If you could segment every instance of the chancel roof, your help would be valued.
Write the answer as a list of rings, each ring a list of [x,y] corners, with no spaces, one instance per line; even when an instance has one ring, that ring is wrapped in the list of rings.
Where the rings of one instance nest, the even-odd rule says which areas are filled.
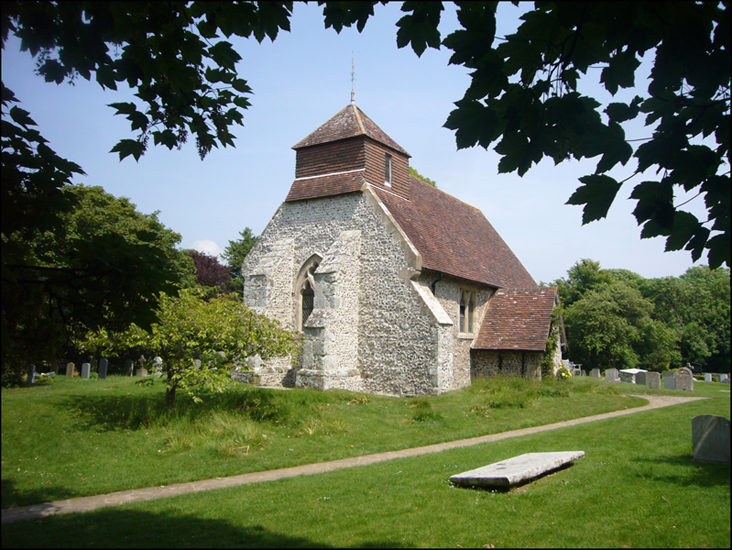
[[[410,196],[408,200],[374,187],[376,193],[422,257],[422,265],[426,268],[465,279],[498,287],[536,287],[535,281],[479,209],[473,207],[410,175]]]
[[[363,135],[375,140],[409,157],[408,153],[373,122],[365,113],[352,102],[344,108],[329,120],[305,138],[292,147],[296,150],[302,148]]]
[[[472,345],[472,349],[495,350],[534,351],[545,351],[551,325],[551,317],[557,298],[557,290],[553,287],[534,287],[532,288],[507,288],[498,290],[490,300],[479,333]]]

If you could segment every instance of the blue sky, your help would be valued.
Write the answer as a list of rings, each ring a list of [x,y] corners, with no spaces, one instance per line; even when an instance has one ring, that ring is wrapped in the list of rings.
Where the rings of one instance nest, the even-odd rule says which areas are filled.
[[[606,219],[581,226],[582,207],[564,205],[579,184],[577,178],[594,171],[595,162],[568,161],[557,166],[546,159],[523,176],[497,174],[498,154],[479,148],[457,151],[453,132],[442,127],[455,102],[461,98],[470,81],[466,68],[448,65],[450,51],[428,49],[419,59],[410,48],[397,49],[395,23],[402,15],[397,4],[379,6],[362,33],[346,28],[339,35],[323,26],[322,7],[295,3],[291,33],[283,32],[275,41],[231,40],[243,59],[236,68],[253,89],[250,108],[244,112],[244,127],[234,127],[236,148],[216,149],[200,162],[192,140],[181,151],[153,146],[137,163],[130,157],[121,162],[109,151],[119,139],[131,137],[127,120],[115,116],[108,103],[133,100],[130,90],[104,91],[95,83],[79,79],[73,84],[48,84],[34,74],[35,62],[27,52],[19,53],[17,40],[9,39],[2,57],[2,78],[34,120],[57,153],[80,164],[88,175],[77,179],[81,184],[102,186],[109,193],[130,198],[142,212],[160,211],[161,222],[182,235],[181,246],[217,254],[247,226],[259,235],[287,194],[295,174],[295,152],[290,148],[350,103],[352,52],[355,57],[355,89],[357,105],[412,156],[410,165],[437,183],[440,189],[481,210],[537,281],[547,282],[566,275],[566,270],[583,257],[598,260],[604,268],[626,268],[647,277],[679,276],[693,265],[688,251],[664,253],[664,238],[640,240],[640,230],[631,214],[636,202],[628,199],[636,178],[622,188]],[[514,31],[520,9],[508,3],[500,3],[498,37]],[[586,83],[580,89],[604,102],[632,99],[635,91],[621,91],[614,99],[595,84]],[[448,6],[440,24],[443,37],[458,26],[453,7]],[[685,207],[701,219],[707,219],[701,196]],[[630,138],[649,137],[652,131],[637,124],[626,129]],[[634,162],[610,172],[620,180],[631,174]],[[647,87],[642,76],[637,83],[642,92]],[[590,72],[588,79],[598,80],[599,72]]]

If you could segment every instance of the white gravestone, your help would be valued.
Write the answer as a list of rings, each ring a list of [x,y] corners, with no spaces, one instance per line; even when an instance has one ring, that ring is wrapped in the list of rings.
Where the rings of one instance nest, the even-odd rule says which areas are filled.
[[[599,379],[601,378],[601,374],[600,369],[596,368],[593,368],[590,373],[590,377],[594,378]]]
[[[73,377],[75,369],[75,366],[73,362],[69,362],[66,366],[66,376],[69,377]]]
[[[90,363],[82,363],[81,368],[81,378],[85,379],[89,379],[90,371],[91,366]]]
[[[713,381],[711,373],[706,373],[705,372],[704,377],[705,382],[711,382]]]

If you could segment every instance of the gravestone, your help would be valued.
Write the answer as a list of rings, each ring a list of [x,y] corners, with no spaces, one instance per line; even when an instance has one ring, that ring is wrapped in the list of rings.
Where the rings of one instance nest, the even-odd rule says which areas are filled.
[[[69,362],[66,366],[66,376],[69,377],[73,377],[75,370],[75,366],[73,362]]]
[[[139,376],[144,377],[148,376],[148,372],[147,369],[143,368],[138,368],[136,369],[135,370],[135,376]]]
[[[706,373],[705,372],[704,377],[705,382],[711,382],[713,381],[711,373]]]
[[[656,389],[661,390],[661,377],[660,373],[654,372],[649,372],[645,374],[646,378],[646,389]]]
[[[81,378],[88,379],[89,379],[90,369],[91,366],[90,363],[82,363],[81,368]]]
[[[676,390],[675,380],[675,376],[673,372],[668,371],[663,373],[664,389],[671,390]]]
[[[590,373],[590,377],[594,378],[599,379],[601,378],[601,374],[600,369],[596,368],[593,368]]]
[[[133,376],[134,366],[134,361],[127,359],[124,364],[124,368],[123,372],[128,372],[129,376]]]
[[[730,463],[730,420],[724,417],[713,415],[702,415],[692,418],[692,435],[694,459],[705,462]]]
[[[153,375],[160,376],[162,375],[163,364],[162,359],[161,357],[157,356],[153,358]]]
[[[33,385],[36,374],[35,376],[35,369],[36,369],[35,365],[31,364],[28,369],[28,375],[27,382]]]
[[[96,358],[92,358],[90,362],[91,366],[91,372],[98,372],[98,362]]]
[[[693,392],[693,377],[692,372],[688,368],[682,367],[676,371],[675,377],[675,389],[678,391],[684,391]]]
[[[99,362],[99,369],[98,371],[99,379],[106,379],[108,366],[108,361],[106,358],[102,358]]]
[[[638,372],[635,376],[635,384],[642,385],[646,386],[646,381],[648,372],[642,371]]]
[[[606,381],[609,382],[617,382],[619,381],[617,369],[612,368],[606,370]]]
[[[728,383],[729,377],[727,374],[720,374],[719,377],[719,381],[723,383]]]

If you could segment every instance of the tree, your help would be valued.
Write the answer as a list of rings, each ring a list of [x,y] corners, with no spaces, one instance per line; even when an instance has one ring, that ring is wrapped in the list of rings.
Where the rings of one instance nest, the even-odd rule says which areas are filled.
[[[89,329],[123,330],[132,322],[147,328],[155,319],[153,308],[157,307],[160,293],[175,294],[179,282],[190,269],[188,261],[175,247],[181,236],[160,224],[156,214],[141,214],[127,198],[115,198],[98,187],[68,185],[59,191],[58,204],[70,205],[68,210],[56,213],[54,225],[41,232],[38,227],[19,228],[3,236],[3,256],[8,262],[3,265],[2,294],[2,356],[3,384],[17,383],[27,364],[53,359],[70,338]]]
[[[614,282],[613,276],[606,270],[601,270],[599,262],[589,259],[582,259],[569,269],[567,278],[561,278],[553,282],[550,286],[557,286],[561,302],[566,308],[580,299],[589,291]]]
[[[693,267],[680,277],[670,277],[645,280],[641,288],[643,295],[653,302],[655,307],[654,318],[661,320],[668,326],[679,332],[681,338],[680,347],[682,362],[695,362],[704,365],[706,370],[712,370],[718,372],[728,372],[730,368],[730,273],[728,269],[711,270],[706,267]]]
[[[437,185],[435,181],[431,179],[421,175],[416,169],[410,166],[409,169],[409,173],[413,176],[419,179],[425,183],[434,187],[437,188]]]
[[[247,226],[240,234],[241,238],[234,241],[229,241],[229,245],[225,249],[222,255],[223,258],[231,269],[232,278],[241,279],[241,270],[243,262],[246,257],[258,240],[257,236],[253,235],[252,230]]]
[[[226,293],[230,293],[232,289],[232,279],[230,269],[221,265],[216,257],[193,250],[189,250],[185,253],[193,260],[195,267],[196,279],[198,284],[207,287],[216,288],[219,292]]]
[[[639,366],[649,370],[659,371],[681,359],[677,350],[678,334],[661,322],[652,319],[653,303],[643,298],[639,291],[621,282],[613,282],[589,291],[569,307],[565,308],[564,317],[570,356],[574,361],[590,368],[634,368]]]
[[[250,356],[258,355],[264,359],[297,353],[298,344],[293,334],[280,328],[278,322],[254,313],[232,295],[218,295],[208,299],[200,289],[182,289],[179,297],[162,296],[158,315],[159,321],[153,324],[150,333],[133,324],[127,331],[120,333],[103,331],[99,334],[89,334],[85,343],[87,349],[106,353],[123,352],[132,348],[144,349],[152,356],[161,356],[166,377],[166,404],[172,408],[175,404],[176,393],[179,389],[193,396],[194,401],[201,402],[200,392],[204,389],[220,391],[229,383],[232,369]]]

